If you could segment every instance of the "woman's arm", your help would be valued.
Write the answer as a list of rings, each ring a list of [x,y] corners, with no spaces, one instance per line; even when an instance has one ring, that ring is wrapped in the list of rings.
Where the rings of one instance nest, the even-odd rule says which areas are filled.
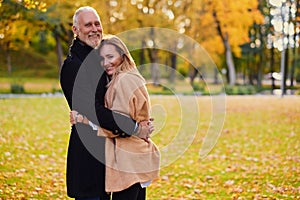
[[[130,118],[116,112],[114,112],[104,107],[104,97],[106,90],[105,86],[101,85],[107,83],[103,79],[103,75],[99,82],[96,93],[95,103],[95,107],[98,120],[101,128],[104,128],[108,130],[115,130],[111,132],[115,136],[126,137],[130,135],[135,135],[141,138],[148,138],[149,136],[154,130],[153,124],[149,121],[145,122],[141,122],[138,124]],[[70,111],[70,124],[83,123],[89,125],[95,130],[95,123],[93,127],[85,115],[80,114],[76,111]],[[98,130],[100,130],[99,128],[98,126]],[[102,119],[102,124],[101,122]]]
[[[70,110],[70,123],[73,125],[78,123],[82,123],[90,126],[92,129],[97,131],[97,135],[109,138],[114,138],[118,136],[105,129],[101,128],[90,121],[87,117],[83,115],[78,113],[76,110],[72,110],[71,112]]]
[[[71,112],[70,110],[70,123],[73,125],[78,123],[82,123],[88,125],[89,125],[89,121],[87,117],[83,115],[78,113],[76,110],[72,110]]]
[[[123,137],[129,136],[134,134],[137,133],[138,128],[138,124],[132,119],[123,115],[106,108],[104,105],[104,98],[106,91],[106,86],[107,82],[105,73],[103,74],[99,81],[96,92],[95,97],[95,108],[97,117],[100,127],[104,128],[111,131],[115,134],[120,136]]]
[[[152,125],[153,120],[150,116],[150,100],[149,95],[147,89],[145,85],[145,81],[141,75],[137,73],[132,73],[131,72],[127,73],[118,75],[120,77],[115,84],[114,88],[116,88],[113,96],[107,99],[113,99],[112,110],[116,110],[129,116],[138,122],[140,126],[138,132],[140,132],[140,137],[147,140],[154,129],[153,126],[151,130],[147,129],[148,125]]]

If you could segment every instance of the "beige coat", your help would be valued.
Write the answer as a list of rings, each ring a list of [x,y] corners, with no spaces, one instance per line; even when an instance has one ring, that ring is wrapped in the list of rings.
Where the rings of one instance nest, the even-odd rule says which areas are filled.
[[[151,141],[148,143],[136,136],[133,136],[125,138],[115,137],[117,136],[107,130],[99,128],[98,131],[98,135],[107,137],[106,142],[106,167],[105,190],[108,192],[114,192],[123,190],[138,182],[146,182],[154,179],[159,176],[160,153],[155,144]],[[115,79],[110,82],[105,98],[106,107],[116,112],[129,116],[138,122],[145,120],[149,120],[150,116],[150,101],[143,77],[139,74],[137,70],[125,73],[120,73]]]

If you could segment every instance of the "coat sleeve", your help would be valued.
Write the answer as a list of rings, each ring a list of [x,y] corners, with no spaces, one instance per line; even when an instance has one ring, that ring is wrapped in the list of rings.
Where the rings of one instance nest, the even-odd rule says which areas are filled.
[[[134,91],[134,94],[130,100],[130,116],[134,116],[134,119],[138,122],[139,122],[151,119],[150,118],[150,102],[147,90],[145,86],[141,86]]]
[[[138,122],[144,121],[145,120],[149,120],[150,116],[150,100],[147,89],[145,85],[145,81],[142,77],[135,74],[130,74],[122,77],[117,85],[118,89],[115,95],[116,102],[118,98],[119,99],[123,99],[123,101],[119,103],[119,108],[120,107],[125,104],[125,105],[124,109],[127,111],[123,114],[127,114],[132,118]],[[117,106],[116,110],[117,108],[118,110],[118,104]]]
[[[97,118],[99,123],[100,127],[104,128],[110,131],[112,131],[113,134],[122,136],[124,137],[129,136],[133,134],[136,127],[136,123],[135,120],[131,119],[131,118],[112,111],[104,106],[104,98],[106,91],[106,76],[107,75],[103,74],[98,83],[95,96],[95,106]]]

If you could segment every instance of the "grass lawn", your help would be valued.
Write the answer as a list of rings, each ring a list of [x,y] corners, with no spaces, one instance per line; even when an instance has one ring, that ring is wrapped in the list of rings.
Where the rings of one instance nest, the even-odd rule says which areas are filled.
[[[40,78],[20,77],[16,78],[0,77],[0,94],[7,93],[14,93],[11,87],[14,85],[24,88],[24,93],[30,94],[53,93],[61,91],[61,88],[59,82],[59,78]],[[174,83],[170,83],[167,79],[161,79],[161,86],[154,86],[151,84],[147,84],[147,87],[150,94],[172,94],[176,93],[185,94],[192,94],[195,92],[190,84],[188,79],[182,79],[178,80]],[[205,92],[211,94],[216,93],[220,93],[222,90],[222,84],[208,84],[205,89],[208,90]],[[196,84],[202,85],[202,83],[195,81]],[[152,82],[149,79],[148,82]]]
[[[3,93],[11,93],[11,85],[18,85],[23,87],[26,93],[36,94],[45,93],[52,93],[60,90],[59,79],[57,78],[51,78],[53,79],[47,78],[6,78],[0,77],[0,94]]]
[[[151,139],[160,147],[162,155],[162,165],[160,178],[152,183],[147,190],[147,199],[245,199],[300,199],[300,96],[286,96],[282,98],[275,96],[226,96],[226,113],[225,122],[219,138],[213,149],[204,159],[200,159],[199,154],[203,139],[211,125],[215,126],[211,121],[212,116],[211,97],[195,97],[151,96],[156,129]],[[66,153],[70,129],[68,115],[68,108],[64,98],[36,98],[0,99],[0,199],[67,199],[65,185],[65,169]],[[197,106],[190,104],[190,100],[196,102]]]

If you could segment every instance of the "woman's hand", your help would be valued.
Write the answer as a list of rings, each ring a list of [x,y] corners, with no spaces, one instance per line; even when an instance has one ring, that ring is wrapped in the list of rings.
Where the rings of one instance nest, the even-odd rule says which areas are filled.
[[[76,110],[72,110],[71,112],[70,110],[70,123],[73,125],[79,123],[89,124],[89,122],[87,118],[83,115],[78,113]]]
[[[142,126],[146,126],[150,125],[151,127],[153,120],[154,122],[154,118],[150,118],[149,120],[145,120],[138,123],[141,124]]]
[[[148,119],[150,120],[141,121],[139,124],[139,130],[137,136],[139,137],[148,143],[149,143],[149,140],[150,136],[154,130],[154,127],[152,122],[155,120],[152,118]]]
[[[70,115],[69,113],[70,119],[70,123],[73,125],[77,123],[76,117],[78,114],[78,112],[74,110],[70,111]]]
[[[149,136],[150,138],[150,133],[151,135],[154,130],[154,128],[153,124],[154,118],[150,118],[149,120],[142,121],[139,123],[141,126],[145,126],[147,131],[149,132]]]

